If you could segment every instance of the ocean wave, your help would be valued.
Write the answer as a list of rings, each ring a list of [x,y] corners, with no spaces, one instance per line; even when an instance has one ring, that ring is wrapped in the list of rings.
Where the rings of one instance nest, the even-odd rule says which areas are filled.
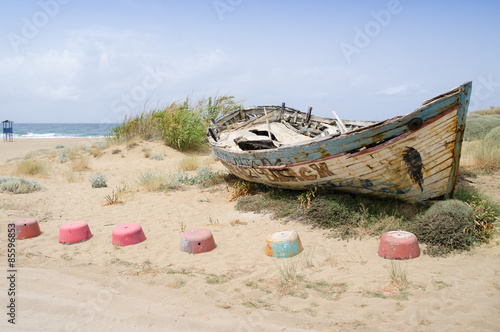
[[[52,133],[48,133],[40,134],[34,133],[28,132],[30,133],[22,134],[14,134],[14,139],[31,138],[102,138],[106,136],[84,136],[68,135]]]
[[[18,138],[50,138],[58,136],[54,133],[48,133],[40,134],[29,132],[28,133],[19,135]],[[15,137],[18,135],[14,135]]]

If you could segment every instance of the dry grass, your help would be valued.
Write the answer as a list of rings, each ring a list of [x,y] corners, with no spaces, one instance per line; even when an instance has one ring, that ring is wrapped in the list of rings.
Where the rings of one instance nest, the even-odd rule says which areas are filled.
[[[199,158],[195,156],[187,156],[180,161],[179,166],[179,170],[182,171],[192,171],[196,170],[199,166],[200,162],[199,163]]]
[[[17,165],[15,173],[18,175],[29,175],[33,176],[37,175],[40,176],[47,175],[49,167],[49,166],[46,162],[38,160],[24,159],[26,160],[23,160],[18,164]]]
[[[496,171],[500,169],[500,147],[494,141],[486,139],[470,142],[464,142],[462,151],[461,162],[461,166],[476,170],[489,171]]]
[[[253,183],[246,181],[238,179],[239,180],[236,180],[232,186],[231,191],[231,196],[229,200],[230,202],[238,200],[239,198],[247,196],[256,194],[256,185]]]
[[[142,150],[143,153],[145,158],[149,158],[151,156],[151,152],[152,152],[150,148],[144,147]]]
[[[402,291],[408,288],[409,284],[409,281],[407,275],[407,269],[406,264],[404,268],[402,267],[400,262],[397,262],[391,261],[391,266],[389,270],[389,274],[391,281],[391,282],[398,290]]]
[[[71,161],[71,167],[73,171],[83,171],[90,170],[90,160],[89,156],[80,156],[73,159]]]
[[[157,173],[149,172],[145,172],[139,176],[138,181],[138,187],[143,190],[147,192],[162,191],[166,191],[175,188],[171,183],[168,177],[164,174],[156,172]]]
[[[80,173],[73,172],[70,172],[66,173],[66,179],[68,182],[69,183],[80,182],[84,180],[82,174]]]

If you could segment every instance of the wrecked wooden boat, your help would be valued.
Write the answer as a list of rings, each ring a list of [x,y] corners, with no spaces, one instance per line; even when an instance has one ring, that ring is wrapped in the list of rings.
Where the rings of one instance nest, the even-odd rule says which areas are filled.
[[[466,118],[471,91],[472,82],[467,82],[459,87],[426,101],[417,109],[409,114],[377,122],[340,120],[334,112],[334,119],[312,115],[310,107],[308,112],[302,112],[286,106],[262,106],[238,110],[214,120],[208,130],[208,139],[214,154],[230,172],[242,179],[281,188],[305,190],[316,187],[325,187],[348,192],[395,197],[412,202],[417,202],[451,197],[456,183]]]

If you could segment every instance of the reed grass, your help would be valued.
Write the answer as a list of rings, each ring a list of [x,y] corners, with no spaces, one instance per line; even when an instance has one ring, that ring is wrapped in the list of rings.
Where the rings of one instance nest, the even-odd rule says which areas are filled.
[[[462,148],[461,166],[481,171],[492,172],[496,171],[500,169],[500,145],[493,139],[486,138],[478,141],[470,142],[464,142],[463,149]]]
[[[196,103],[191,102],[188,97],[182,102],[175,102],[163,108],[156,108],[146,111],[145,106],[141,113],[130,117],[126,117],[121,125],[114,127],[107,137],[113,140],[130,140],[136,137],[146,140],[152,140],[156,139],[161,140],[167,145],[181,151],[196,150],[203,146],[206,142],[206,129],[210,122],[210,119],[216,117],[221,114],[226,114],[240,107],[240,104],[234,101],[234,97],[225,95],[200,100]]]

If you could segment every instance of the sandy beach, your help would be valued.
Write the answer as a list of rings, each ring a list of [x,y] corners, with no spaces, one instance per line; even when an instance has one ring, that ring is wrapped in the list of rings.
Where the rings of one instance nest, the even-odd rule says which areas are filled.
[[[69,162],[59,163],[57,156],[42,157],[50,166],[47,175],[31,177],[46,189],[27,194],[0,193],[1,250],[0,254],[5,274],[7,269],[7,223],[20,218],[36,218],[43,234],[34,238],[16,241],[17,259],[16,325],[8,324],[6,314],[8,279],[2,278],[1,287],[3,314],[0,323],[0,330],[37,331],[398,331],[500,331],[500,247],[497,240],[464,253],[437,259],[424,255],[412,260],[395,263],[406,272],[410,285],[404,292],[393,285],[389,275],[392,262],[376,255],[380,238],[344,241],[330,237],[328,231],[312,228],[299,222],[276,220],[267,215],[237,212],[225,185],[205,189],[189,186],[166,192],[147,192],[138,188],[137,179],[144,171],[176,173],[185,155],[158,142],[139,142],[136,146],[116,145],[103,150],[102,155],[90,157],[90,170],[73,171]],[[48,139],[18,139],[11,143],[0,142],[0,176],[14,176],[16,165],[28,152],[43,149],[55,150],[57,144],[68,148],[93,144],[101,139]],[[305,251],[291,259],[274,259],[263,254],[267,234],[286,229],[299,233]],[[194,255],[179,251],[182,225],[188,229],[202,227],[213,233],[218,248],[210,252]],[[112,230],[120,224],[140,223],[148,240],[135,245],[118,248],[111,243]],[[93,235],[88,241],[65,246],[58,241],[59,226],[72,221],[87,221]],[[105,206],[105,197],[121,187],[129,190],[122,203]],[[106,174],[108,184],[107,188],[90,188],[89,176],[97,172]],[[223,166],[208,153],[198,156],[201,165],[223,172]],[[143,148],[165,154],[163,161],[144,158]],[[283,276],[292,269],[298,277],[291,281]]]

